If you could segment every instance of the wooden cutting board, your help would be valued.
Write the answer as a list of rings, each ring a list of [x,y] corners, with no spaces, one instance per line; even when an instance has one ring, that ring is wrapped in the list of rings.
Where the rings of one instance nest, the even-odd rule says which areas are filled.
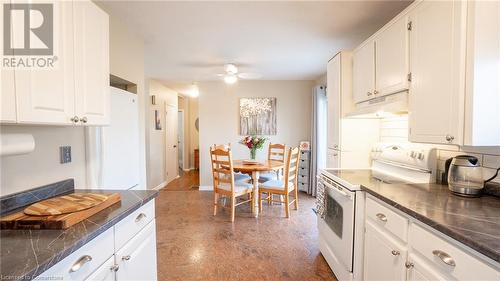
[[[81,211],[95,206],[107,200],[110,195],[109,194],[87,193],[74,193],[69,195],[59,196],[38,202],[33,204],[26,208],[24,211],[25,215],[40,216],[59,215]]]
[[[29,209],[31,206],[22,211],[17,212],[3,217],[0,220],[0,229],[66,229],[107,208],[116,203],[121,202],[120,194],[116,193],[109,193],[107,194],[98,194],[106,196],[106,199],[100,203],[91,207],[70,213],[65,213],[57,215],[29,215],[25,213],[25,210]],[[68,207],[59,209],[65,211],[71,209]],[[82,208],[80,207],[75,207],[75,209]],[[51,199],[59,198],[57,196]],[[33,205],[40,203],[39,202]]]

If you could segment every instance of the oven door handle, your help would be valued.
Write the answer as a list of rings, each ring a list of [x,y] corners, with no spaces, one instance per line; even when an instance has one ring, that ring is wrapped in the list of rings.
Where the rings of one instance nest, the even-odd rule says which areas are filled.
[[[321,182],[324,186],[329,188],[329,189],[333,190],[338,193],[342,195],[347,198],[351,199],[351,197],[343,190],[340,187],[334,186],[322,180]]]

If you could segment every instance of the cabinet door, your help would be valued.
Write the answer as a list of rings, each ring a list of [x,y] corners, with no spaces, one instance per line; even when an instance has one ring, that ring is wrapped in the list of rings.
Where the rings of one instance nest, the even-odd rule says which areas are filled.
[[[403,17],[395,22],[386,29],[377,37],[375,42],[376,46],[376,60],[375,64],[376,68],[376,84],[377,96],[382,96],[399,92],[404,91],[408,89],[409,56],[408,49],[408,41],[407,18]]]
[[[370,99],[374,97],[375,85],[375,45],[373,41],[369,42],[353,53],[353,98],[355,103],[363,102]]]
[[[330,149],[328,149],[327,154],[327,168],[340,168],[340,152],[336,150]]]
[[[445,277],[433,269],[432,266],[425,262],[425,261],[410,253],[408,259],[407,281],[438,281],[450,280]]]
[[[111,257],[87,278],[84,280],[89,281],[114,281],[115,279],[115,260],[114,256]]]
[[[108,15],[91,1],[74,1],[75,29],[75,84],[75,110],[76,114],[84,124],[91,125],[104,125],[109,124],[110,99],[109,84],[109,19]]]
[[[22,123],[43,124],[71,124],[71,118],[74,114],[74,54],[72,2],[60,1],[49,1],[53,4],[54,26],[54,56],[57,57],[53,68],[45,68],[41,69],[33,68],[16,68],[15,73],[15,85],[17,100],[18,122]],[[23,23],[14,21],[12,25],[21,24]],[[14,36],[20,36],[21,34],[14,33]]]
[[[366,223],[365,243],[364,256],[364,280],[387,281],[393,280],[396,281],[405,280],[406,270],[405,266],[406,256],[406,250],[404,247],[400,246],[387,234],[379,230],[368,221]]]
[[[1,104],[0,113],[0,123],[12,123],[16,122],[16,108],[15,87],[14,70],[5,68],[6,69],[1,69],[0,91],[0,100]],[[4,15],[3,14],[3,10],[4,6],[10,3],[9,1],[5,2],[2,1],[2,5],[0,7],[0,14]],[[0,45],[1,54],[4,54],[3,44]],[[0,30],[3,30],[3,19],[0,22]],[[9,53],[8,55],[13,55],[13,53]]]
[[[122,248],[116,253],[116,259],[120,269],[116,272],[117,280],[136,280],[140,281],[145,280],[157,280],[156,242],[156,236],[155,221],[153,220],[140,232],[134,237]]]
[[[340,58],[341,54],[337,54],[333,59],[328,62],[327,69],[327,101],[328,105],[327,118],[327,145],[329,149],[339,149],[340,143],[340,130],[341,108],[341,98],[340,100],[341,88],[340,82],[341,76],[341,63]]]
[[[462,144],[464,113],[463,109],[465,68],[465,25],[466,1],[424,1],[409,14],[409,21],[413,24],[410,33],[410,61],[412,80],[410,84],[409,109],[410,141],[446,144]]]

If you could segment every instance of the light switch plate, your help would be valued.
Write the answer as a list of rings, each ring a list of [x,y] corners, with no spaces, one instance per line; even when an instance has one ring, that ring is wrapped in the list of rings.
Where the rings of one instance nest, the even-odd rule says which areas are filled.
[[[71,158],[71,146],[61,146],[60,149],[60,162],[61,164],[70,163],[72,159]]]

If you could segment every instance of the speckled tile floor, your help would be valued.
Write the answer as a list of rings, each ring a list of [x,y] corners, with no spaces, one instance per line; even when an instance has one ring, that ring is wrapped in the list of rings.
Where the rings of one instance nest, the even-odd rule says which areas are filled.
[[[314,198],[303,194],[299,195],[299,211],[292,210],[290,219],[285,219],[282,205],[264,205],[263,213],[257,219],[252,216],[249,207],[245,204],[237,207],[235,223],[229,221],[229,209],[220,208],[217,216],[213,217],[212,192],[194,191],[188,188],[180,191],[179,185],[175,190],[163,189],[156,201],[158,268],[158,280],[205,280],[315,280],[337,280],[319,251],[317,239],[316,217],[311,209],[314,205]]]

